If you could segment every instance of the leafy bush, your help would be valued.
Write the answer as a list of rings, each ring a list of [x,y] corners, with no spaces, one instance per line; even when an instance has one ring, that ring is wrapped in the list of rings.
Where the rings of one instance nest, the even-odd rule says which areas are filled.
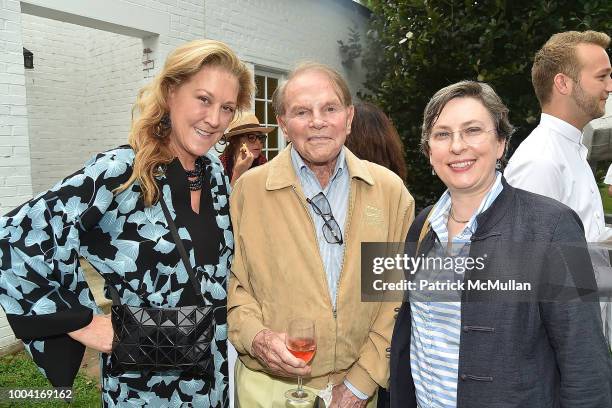
[[[419,209],[436,201],[444,187],[437,177],[432,175],[428,161],[419,151],[420,128],[424,108],[430,97],[440,88],[463,79],[473,79],[489,82],[509,107],[511,121],[518,129],[509,148],[511,152],[537,124],[540,110],[531,85],[530,71],[534,54],[552,34],[563,31],[592,29],[610,34],[612,30],[612,2],[605,0],[568,1],[520,0],[457,1],[449,0],[370,0],[365,2],[372,11],[367,47],[362,55],[364,65],[368,70],[365,99],[370,99],[390,114],[405,144],[409,174],[408,185]]]

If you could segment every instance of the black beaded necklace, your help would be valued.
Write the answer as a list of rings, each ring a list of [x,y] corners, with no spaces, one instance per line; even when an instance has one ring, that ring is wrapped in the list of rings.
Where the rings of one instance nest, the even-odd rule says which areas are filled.
[[[203,185],[204,169],[204,165],[202,160],[199,156],[195,161],[195,166],[194,170],[185,170],[186,176],[187,176],[188,186],[190,191],[197,191],[201,190]]]

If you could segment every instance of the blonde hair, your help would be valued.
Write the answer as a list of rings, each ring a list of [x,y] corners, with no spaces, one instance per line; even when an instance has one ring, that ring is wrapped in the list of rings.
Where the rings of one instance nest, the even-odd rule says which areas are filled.
[[[347,83],[341,75],[334,69],[324,64],[313,62],[303,62],[290,72],[286,81],[277,88],[273,95],[272,102],[276,115],[281,116],[285,115],[285,94],[287,85],[291,82],[292,79],[308,71],[317,71],[326,75],[332,84],[342,104],[347,107],[352,105],[352,97]]]
[[[124,191],[136,181],[140,183],[141,192],[146,206],[150,206],[158,200],[160,193],[155,178],[159,173],[159,166],[171,162],[175,157],[169,146],[168,127],[164,128],[162,120],[169,112],[167,101],[170,89],[187,81],[205,66],[220,67],[235,76],[239,84],[237,107],[239,112],[249,109],[254,88],[252,74],[229,47],[221,42],[210,40],[194,40],[179,47],[169,54],[162,70],[151,82],[140,90],[132,110],[132,125],[129,137],[129,143],[135,152],[135,157],[132,175],[126,182],[117,188],[116,192]],[[164,132],[164,137],[156,136],[160,131]],[[134,119],[135,114],[139,114],[137,119]]]
[[[541,106],[549,102],[551,97],[554,78],[558,73],[563,73],[578,82],[580,70],[582,69],[580,61],[576,53],[576,47],[581,44],[592,44],[600,46],[605,49],[610,45],[610,37],[604,33],[590,30],[585,32],[571,31],[554,34],[535,55],[531,73],[532,77],[532,83],[537,97]]]

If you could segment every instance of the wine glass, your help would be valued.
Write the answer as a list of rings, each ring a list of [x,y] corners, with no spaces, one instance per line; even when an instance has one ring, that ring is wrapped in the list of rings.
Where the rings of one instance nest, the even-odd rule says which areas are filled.
[[[303,360],[308,364],[312,359],[316,351],[315,330],[315,325],[313,320],[304,318],[291,319],[289,323],[286,336],[286,345],[288,349],[295,357]],[[298,387],[289,390],[284,394],[288,401],[300,403],[313,401],[315,397],[313,393],[303,388],[302,376],[298,376]]]

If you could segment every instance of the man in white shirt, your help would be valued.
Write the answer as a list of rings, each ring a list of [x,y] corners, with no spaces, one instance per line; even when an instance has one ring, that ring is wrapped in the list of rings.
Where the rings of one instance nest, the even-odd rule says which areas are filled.
[[[510,160],[504,174],[510,185],[553,198],[569,206],[578,214],[584,224],[586,240],[590,243],[608,240],[612,231],[605,226],[602,202],[592,170],[586,160],[588,150],[582,143],[582,130],[592,120],[603,116],[608,95],[612,90],[611,65],[606,50],[610,43],[610,37],[604,33],[592,31],[579,32],[570,31],[553,35],[536,54],[532,70],[532,82],[542,110],[540,123],[518,148]],[[612,332],[609,326],[611,318],[608,313],[604,318],[604,326],[609,339]],[[608,260],[604,261],[608,266],[607,274],[611,273]],[[605,260],[594,260],[594,265]]]

